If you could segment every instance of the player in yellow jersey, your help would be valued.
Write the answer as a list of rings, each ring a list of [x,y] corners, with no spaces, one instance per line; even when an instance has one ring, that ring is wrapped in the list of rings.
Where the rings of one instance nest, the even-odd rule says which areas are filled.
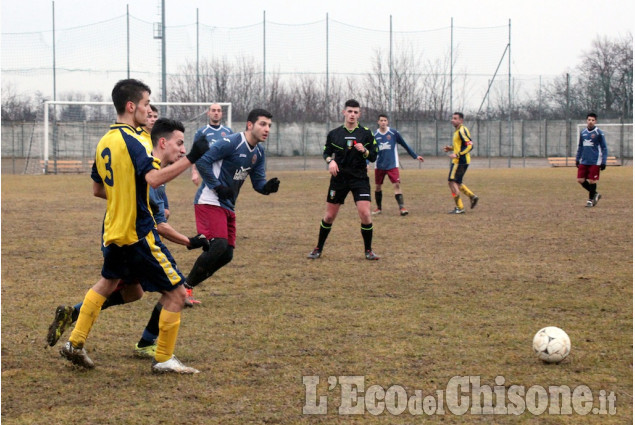
[[[460,197],[460,191],[470,198],[470,207],[473,208],[477,205],[479,199],[462,181],[465,173],[470,163],[470,153],[473,148],[473,144],[468,128],[463,125],[464,117],[463,113],[459,112],[455,112],[452,116],[451,122],[455,129],[452,146],[448,145],[442,149],[446,152],[451,152],[449,155],[451,159],[450,170],[448,180],[450,189],[455,202],[455,208],[448,213],[453,214],[462,214],[466,212],[462,201]]]
[[[85,342],[105,300],[116,290],[119,280],[138,281],[144,291],[163,293],[159,301],[163,306],[160,316],[156,355],[152,367],[152,372],[198,373],[196,369],[183,365],[173,354],[180,323],[180,318],[185,298],[184,279],[170,253],[162,242],[156,229],[149,201],[149,187],[156,188],[178,176],[209,149],[205,140],[195,142],[189,154],[179,159],[168,167],[160,168],[159,160],[149,155],[140,139],[137,129],[146,124],[149,111],[150,88],[139,80],[128,79],[117,82],[112,92],[112,99],[117,112],[117,121],[98,143],[92,173],[94,194],[105,192],[107,207],[103,225],[102,250],[104,261],[100,278],[85,296],[76,325],[68,341],[60,350],[60,354],[74,364],[89,369],[95,367],[84,348]]]

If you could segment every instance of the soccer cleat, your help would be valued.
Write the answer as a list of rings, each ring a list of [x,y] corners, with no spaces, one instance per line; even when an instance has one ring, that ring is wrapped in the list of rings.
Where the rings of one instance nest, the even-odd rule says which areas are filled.
[[[461,214],[465,213],[465,209],[461,209],[457,207],[456,206],[453,210],[449,211],[449,214]]]
[[[152,373],[170,373],[191,374],[195,374],[201,372],[194,368],[186,366],[182,363],[173,355],[170,359],[164,362],[158,362],[154,359],[152,366]]]
[[[479,199],[479,197],[475,195],[471,198],[470,199],[470,208],[472,209],[476,207]]]
[[[312,249],[314,250],[308,254],[307,258],[312,259],[317,259],[321,257],[322,249],[316,247],[316,248]]]
[[[65,306],[61,305],[56,308],[54,320],[49,327],[47,337],[47,341],[50,347],[54,346],[65,331],[71,326],[72,322],[72,315],[74,308],[71,306]]]
[[[592,201],[594,207],[597,204],[601,198],[601,194],[600,194],[596,192]]]
[[[382,213],[382,210],[379,208],[376,209],[370,214],[374,215],[378,215]]]
[[[365,258],[368,260],[378,260],[381,258],[375,254],[372,250],[366,250],[365,253]]]
[[[593,207],[594,205],[593,200],[588,200],[586,203],[586,207]]]
[[[88,356],[84,348],[78,348],[74,347],[70,341],[69,341],[64,344],[60,350],[61,357],[64,357],[76,365],[88,369],[94,368],[94,363]]]
[[[409,213],[407,209],[403,207],[401,207],[400,210],[400,214],[401,216],[405,216]]]
[[[138,342],[135,346],[134,353],[135,357],[142,358],[154,358],[156,353],[157,344],[155,344],[143,347],[139,347],[139,346]]]
[[[201,304],[201,302],[193,297],[193,290],[191,289],[186,288],[186,295],[184,307],[193,307],[194,304]]]

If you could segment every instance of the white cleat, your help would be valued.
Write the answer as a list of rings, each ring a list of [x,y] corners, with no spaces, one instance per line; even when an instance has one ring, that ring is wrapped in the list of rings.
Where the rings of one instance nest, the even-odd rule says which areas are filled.
[[[77,348],[72,345],[70,341],[69,341],[64,344],[60,350],[61,356],[67,359],[76,365],[88,369],[94,368],[94,363],[88,356],[84,348]]]
[[[170,359],[164,362],[158,362],[154,359],[152,366],[152,373],[172,373],[189,374],[193,374],[200,373],[200,371],[194,368],[186,366],[182,363],[173,355]]]

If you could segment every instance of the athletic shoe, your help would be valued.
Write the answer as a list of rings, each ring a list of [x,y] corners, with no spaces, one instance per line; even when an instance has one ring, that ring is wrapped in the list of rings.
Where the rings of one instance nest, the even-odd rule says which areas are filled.
[[[379,208],[376,209],[370,214],[374,215],[378,215],[382,213],[382,210]]]
[[[88,369],[94,368],[94,363],[88,356],[84,348],[79,348],[73,347],[72,343],[69,341],[64,344],[60,350],[61,357],[64,357],[76,365]]]
[[[313,259],[317,259],[321,257],[322,249],[316,247],[313,251],[308,254],[307,258]]]
[[[594,205],[593,200],[588,200],[586,203],[586,207],[593,207]]]
[[[479,197],[475,195],[470,200],[470,205],[471,209],[472,209],[477,206],[478,200],[479,202]]]
[[[139,346],[138,342],[135,346],[134,353],[135,357],[142,358],[154,358],[156,353],[157,344],[156,343],[152,345],[143,347],[139,347]]]
[[[453,210],[449,211],[449,214],[461,214],[465,213],[465,209],[461,209],[457,207],[456,206]]]
[[[595,194],[592,202],[594,207],[597,203],[598,203],[601,198],[601,194],[597,193]]]
[[[365,258],[368,260],[378,260],[381,258],[375,254],[372,250],[366,250],[365,253]]]
[[[173,355],[168,361],[162,362],[153,361],[152,368],[152,373],[172,373],[191,374],[195,374],[201,372],[194,368],[186,366],[182,363]]]
[[[54,320],[49,327],[47,337],[47,341],[50,347],[54,346],[65,331],[71,326],[72,322],[72,314],[75,309],[71,306],[65,306],[61,305],[57,307],[55,312],[55,316]]]
[[[408,215],[409,212],[408,211],[406,208],[402,207],[401,209],[400,207],[400,214],[401,216],[405,216]]]
[[[186,288],[185,308],[186,307],[193,307],[194,304],[201,304],[201,302],[193,297],[193,290],[191,289]]]

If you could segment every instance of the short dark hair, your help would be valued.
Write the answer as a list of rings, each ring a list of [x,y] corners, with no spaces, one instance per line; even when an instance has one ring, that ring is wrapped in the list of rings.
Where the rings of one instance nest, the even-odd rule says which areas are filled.
[[[383,117],[384,118],[388,119],[389,118],[388,115],[381,113],[383,114],[379,114],[377,119],[379,120],[379,119]]]
[[[460,119],[464,119],[464,114],[461,112],[454,112],[453,115],[457,115]]]
[[[586,118],[592,117],[596,119],[597,121],[597,114],[593,112],[590,112],[588,113]]]
[[[354,99],[350,99],[346,101],[344,107],[346,108],[351,107],[356,108],[360,108],[360,105],[358,101]]]
[[[112,100],[118,114],[124,114],[127,102],[131,101],[136,104],[143,98],[143,93],[146,92],[151,93],[150,89],[147,85],[140,81],[135,79],[125,79],[117,82],[112,91]]]
[[[152,104],[150,104],[150,107],[152,111],[158,113],[158,111],[157,107]]]
[[[185,132],[184,124],[180,121],[167,118],[158,118],[153,127],[151,132],[151,136],[153,147],[156,147],[159,139],[163,137],[168,138],[172,132],[177,131]]]
[[[247,118],[247,121],[252,123],[252,125],[256,123],[259,117],[263,117],[271,119],[273,116],[270,112],[264,109],[257,108],[250,111]]]

